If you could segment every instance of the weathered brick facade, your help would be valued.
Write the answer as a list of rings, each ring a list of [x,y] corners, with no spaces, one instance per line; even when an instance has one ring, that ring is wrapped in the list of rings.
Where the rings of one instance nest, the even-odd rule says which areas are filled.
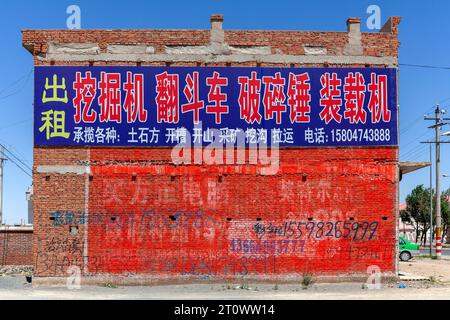
[[[276,176],[260,176],[257,165],[203,165],[173,166],[168,148],[52,148],[34,147],[34,256],[35,276],[43,279],[65,277],[71,265],[80,266],[85,281],[101,282],[107,279],[119,283],[149,283],[165,281],[196,280],[219,281],[244,277],[264,281],[297,281],[301,275],[366,277],[368,265],[377,265],[386,276],[395,276],[397,268],[398,149],[394,147],[314,148],[286,148],[280,150],[280,170]],[[212,30],[23,30],[23,44],[34,56],[35,65],[77,65],[86,66],[109,65],[203,66],[350,67],[397,67],[399,17],[392,17],[379,33],[360,33],[358,19],[348,19],[348,32],[254,31],[222,31],[222,16],[212,16]],[[378,222],[377,235],[371,239],[339,239],[329,234],[326,240],[314,238],[303,241],[276,241],[263,244],[279,252],[268,257],[257,253],[255,246],[259,239],[247,231],[258,221],[283,225],[288,221],[323,221],[325,234],[327,223]],[[89,223],[56,222],[49,214],[55,210],[89,214]]]
[[[16,226],[2,226],[0,229],[0,267],[7,266],[33,266],[33,261],[32,247],[33,239],[33,231],[32,227]]]

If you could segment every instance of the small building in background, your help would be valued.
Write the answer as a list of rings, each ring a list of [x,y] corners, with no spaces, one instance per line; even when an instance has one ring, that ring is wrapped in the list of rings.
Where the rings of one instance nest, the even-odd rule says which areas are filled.
[[[33,211],[32,200],[33,190],[33,186],[31,185],[26,192],[26,197],[28,208],[28,224],[33,224]]]
[[[29,225],[16,226],[6,225],[0,226],[0,267],[19,266],[33,266],[33,256],[32,254],[33,250],[32,246],[33,242],[33,227]]]

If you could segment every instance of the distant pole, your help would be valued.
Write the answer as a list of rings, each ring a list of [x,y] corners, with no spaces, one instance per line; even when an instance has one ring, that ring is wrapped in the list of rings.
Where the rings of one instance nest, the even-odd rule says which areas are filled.
[[[429,248],[430,258],[432,255],[432,250],[433,230],[433,214],[432,216],[433,210],[433,205],[432,200],[433,202],[432,175],[432,144],[429,144],[430,148],[430,244]]]
[[[436,251],[437,259],[441,259],[442,249],[442,245],[441,240],[442,242],[441,227],[441,207],[440,176],[440,115],[441,111],[439,105],[437,105],[435,110],[436,124],[435,130],[436,134]]]
[[[441,206],[441,201],[440,178],[440,144],[445,143],[450,143],[450,141],[440,141],[440,127],[446,125],[445,121],[450,120],[450,118],[446,118],[440,115],[445,113],[445,110],[441,109],[439,105],[436,105],[435,113],[435,117],[429,117],[425,115],[424,120],[431,120],[435,121],[435,125],[428,128],[434,128],[436,137],[434,141],[428,141],[423,143],[431,143],[436,144],[436,204],[435,208],[436,226],[436,253],[437,259],[441,259],[442,253],[442,229]]]
[[[3,222],[3,180],[4,162],[5,161],[4,154],[4,149],[3,145],[0,144],[0,226],[2,226]]]

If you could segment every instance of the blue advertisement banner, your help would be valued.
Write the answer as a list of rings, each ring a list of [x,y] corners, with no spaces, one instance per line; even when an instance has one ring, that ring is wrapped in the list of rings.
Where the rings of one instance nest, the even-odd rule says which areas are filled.
[[[363,146],[397,146],[397,90],[396,69],[382,68],[261,68],[239,67],[205,67],[95,66],[91,67],[63,66],[35,67],[34,142],[35,146],[137,146],[141,147],[170,146],[186,143],[205,146],[214,143],[231,145],[241,141],[250,146],[254,144],[277,144],[282,147]]]

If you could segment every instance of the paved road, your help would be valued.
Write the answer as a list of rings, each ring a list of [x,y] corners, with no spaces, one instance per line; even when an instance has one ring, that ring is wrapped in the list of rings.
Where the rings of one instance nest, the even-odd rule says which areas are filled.
[[[232,285],[216,284],[175,285],[123,287],[90,286],[84,285],[82,278],[80,290],[70,290],[65,287],[33,286],[26,282],[25,276],[0,276],[0,300],[5,299],[170,299],[194,299],[198,300],[209,299],[225,299],[229,300],[256,299],[375,299],[450,299],[450,257],[446,256],[441,260],[436,260],[424,258],[414,259],[412,261],[399,263],[399,272],[404,275],[424,277],[428,279],[434,278],[434,281],[409,281],[405,279],[382,284],[381,289],[377,290],[369,290],[361,283],[314,283],[310,288],[303,290],[300,283],[287,285],[287,284],[274,285],[249,283],[245,286],[241,283],[233,283]],[[404,284],[407,288],[401,288]]]
[[[304,291],[300,285],[280,285],[275,289],[273,285],[252,285],[247,289],[242,289],[236,284],[227,288],[226,284],[196,285],[173,285],[141,287],[137,286],[112,288],[89,286],[82,286],[80,290],[69,290],[64,287],[42,287],[34,288],[25,282],[23,277],[0,277],[0,299],[14,300],[19,299],[29,299],[33,300],[50,299],[62,300],[67,299],[165,299],[169,300],[174,299],[180,300],[189,299],[201,300],[214,299],[220,300],[269,299],[279,300],[288,299],[299,299],[303,300],[314,299],[326,300],[331,299],[374,300],[383,299],[450,299],[450,286],[433,285],[429,283],[410,282],[406,283],[406,288],[400,289],[398,284],[383,284],[381,289],[377,290],[363,289],[361,283],[316,284]]]
[[[429,247],[421,247],[420,250],[421,255],[429,255]],[[443,249],[442,251],[442,255],[446,256],[450,256],[450,249]],[[433,247],[433,251],[432,252],[434,256],[435,254],[435,250]]]

